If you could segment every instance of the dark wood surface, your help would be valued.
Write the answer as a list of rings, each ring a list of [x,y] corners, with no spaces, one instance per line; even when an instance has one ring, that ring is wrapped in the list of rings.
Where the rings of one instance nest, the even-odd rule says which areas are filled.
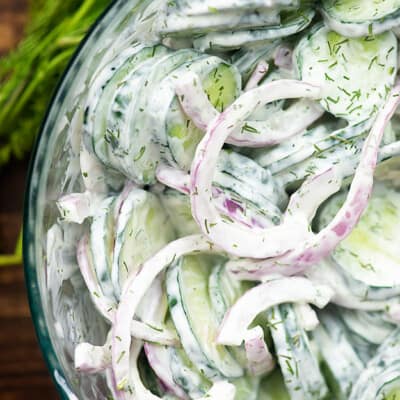
[[[36,400],[59,399],[43,360],[36,337],[30,315],[26,292],[22,265],[0,267],[0,400]],[[10,166],[0,170],[0,253],[13,252],[22,222],[22,208],[26,174],[28,161],[13,162]],[[22,34],[24,25],[26,21],[26,0],[0,0],[0,55],[4,54],[11,48],[17,44]]]

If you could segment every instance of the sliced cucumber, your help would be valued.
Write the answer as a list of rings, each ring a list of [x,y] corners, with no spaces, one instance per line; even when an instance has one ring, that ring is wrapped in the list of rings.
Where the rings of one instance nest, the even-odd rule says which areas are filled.
[[[205,91],[210,101],[218,111],[222,111],[236,99],[241,92],[241,77],[237,70],[234,66],[225,63],[220,65],[220,66],[209,73],[204,79],[202,83]]]
[[[306,333],[300,326],[296,318],[296,314],[290,304],[285,304],[278,307],[274,307],[268,314],[268,318],[275,349],[282,372],[286,386],[292,400],[320,400],[326,398],[328,394],[328,389],[319,367],[316,357],[312,350],[311,345]]]
[[[219,155],[218,162],[213,184],[217,191],[214,195],[218,199],[218,191],[224,193],[223,197],[224,203],[223,207],[226,211],[227,217],[240,214],[247,223],[264,227],[278,224],[282,216],[279,206],[284,207],[287,201],[287,196],[268,170],[263,169],[259,165],[249,158],[234,152],[226,151],[222,151]]]
[[[399,268],[400,260],[399,249],[400,227],[400,193],[382,184],[376,185],[368,206],[357,226],[348,237],[341,242],[332,255],[335,261],[353,278],[371,287],[393,289],[400,286],[400,272]],[[343,193],[332,198],[323,209],[319,218],[319,227],[321,228],[330,222],[345,199],[345,194]]]
[[[128,122],[130,136],[129,137],[129,153],[131,169],[131,174],[136,174],[135,178],[143,183],[153,183],[155,180],[155,171],[157,166],[161,159],[167,159],[171,161],[170,153],[167,144],[166,137],[155,136],[150,122],[157,114],[158,110],[152,106],[150,100],[158,86],[160,81],[170,74],[181,65],[190,61],[198,57],[198,53],[188,49],[182,49],[160,58],[153,64],[140,89],[134,96],[137,100],[136,104],[132,105],[129,111],[130,118]]]
[[[148,389],[155,395],[159,396],[163,396],[165,391],[156,375],[150,366],[143,351],[142,351],[138,359],[138,367],[140,378],[147,389]]]
[[[385,320],[383,312],[369,312],[356,310],[340,309],[340,315],[349,330],[373,344],[380,345],[392,333],[396,326]]]
[[[197,146],[203,137],[204,136],[204,132],[195,126],[195,125],[183,112],[178,100],[175,98],[170,105],[166,123],[168,145],[175,163],[184,171],[189,171]]]
[[[353,176],[358,164],[360,155],[365,137],[363,134],[352,140],[343,142],[340,144],[321,151],[313,146],[314,152],[312,156],[300,162],[274,174],[275,179],[279,181],[290,191],[296,189],[300,183],[310,176],[315,176],[321,174],[333,165],[337,167],[340,172],[345,184],[348,182],[345,179]]]
[[[99,283],[105,296],[115,300],[114,293],[114,289],[111,278],[112,263],[114,242],[114,230],[115,226],[114,209],[116,198],[113,196],[107,198],[100,204],[99,208],[93,218],[90,229],[90,246],[92,253],[93,264],[97,277]]]
[[[364,0],[361,2],[357,0],[322,0],[322,11],[326,22],[329,27],[347,37],[358,37],[382,33],[400,25],[400,0],[385,0],[381,1],[369,0]]]
[[[268,170],[264,169],[258,164],[251,159],[238,153],[229,151],[222,151],[219,156],[218,162],[217,166],[218,170],[214,178],[215,185],[235,193],[240,197],[253,204],[261,209],[270,207],[272,215],[280,213],[278,207],[285,207],[287,203],[287,196],[283,189],[270,173]]]
[[[302,162],[310,157],[324,159],[328,150],[333,149],[335,154],[341,151],[346,145],[350,145],[359,138],[365,136],[369,131],[371,125],[369,121],[365,121],[353,126],[348,126],[341,129],[335,129],[326,124],[320,125],[269,150],[268,149],[259,151],[256,157],[256,161],[264,167],[268,167],[271,172],[275,174],[285,170],[292,171],[296,171],[296,164]]]
[[[393,85],[397,71],[397,39],[393,33],[389,32],[376,36],[358,39],[346,38],[322,25],[316,25],[310,34],[303,37],[295,48],[294,56],[299,78],[322,87],[322,94],[321,105],[329,112],[337,117],[341,117],[354,124],[374,116],[384,102]]]
[[[311,22],[315,16],[315,12],[312,8],[290,12],[285,12],[281,13],[281,21],[279,25],[271,26],[261,29],[257,29],[245,31],[234,31],[211,33],[200,37],[194,40],[194,47],[204,51],[209,49],[216,50],[225,50],[236,49],[250,44],[272,40],[293,35],[305,29]]]
[[[216,344],[215,339],[218,329],[218,322],[213,314],[208,292],[208,281],[215,259],[207,256],[186,256],[170,266],[167,275],[167,292],[171,315],[185,351],[187,355],[200,372],[210,379],[219,379],[222,377],[235,378],[243,376],[243,370],[233,358],[227,348]]]
[[[375,400],[379,399],[386,400],[395,399],[400,392],[400,332],[397,328],[385,341],[378,350],[375,356],[368,364],[365,370],[363,371],[355,385],[348,400]],[[387,397],[391,395],[393,397]]]
[[[226,259],[221,259],[221,263],[213,268],[209,278],[208,290],[213,313],[214,313],[219,325],[221,324],[228,310],[251,286],[245,282],[233,279],[227,271],[225,267]],[[239,347],[236,346],[228,348],[230,352],[243,368],[248,367],[248,364],[245,350],[243,346]]]
[[[279,172],[274,175],[275,179],[280,181],[284,186],[290,190],[297,186],[295,182],[299,183],[309,176],[314,176],[322,173],[333,165],[338,166],[343,179],[343,186],[349,183],[349,179],[353,176],[359,163],[366,135],[361,135],[350,140],[322,151],[316,148],[313,156],[291,167]],[[378,156],[378,161],[382,167],[387,163],[393,162],[400,153],[400,143],[394,143],[381,147]],[[379,180],[392,184],[393,182],[391,177],[386,176],[387,179],[382,179],[382,173]],[[384,170],[380,169],[381,174]]]
[[[249,377],[245,377],[233,380],[230,382],[236,387],[236,392],[234,400],[258,400],[258,395],[260,380],[259,378]]]
[[[146,89],[146,106],[141,114],[143,118],[138,118],[143,122],[142,129],[148,132],[151,137],[161,146],[161,156],[168,164],[176,166],[176,163],[168,145],[167,128],[167,120],[174,102],[177,105],[183,120],[185,119],[176,99],[175,88],[177,82],[189,71],[200,74],[205,70],[209,71],[215,66],[222,61],[220,58],[193,53],[187,61],[181,55],[176,59],[177,55],[169,59],[170,64],[176,63],[176,60],[183,60],[183,62],[178,62],[175,68],[171,69],[164,77],[164,68],[169,64],[160,66],[153,70],[153,74],[148,75],[149,83]]]
[[[171,370],[175,383],[181,387],[191,398],[198,398],[203,396],[211,387],[211,383],[197,371],[195,367],[182,349],[169,347],[170,362]]]
[[[286,388],[281,372],[277,369],[270,375],[262,380],[260,387],[260,390],[258,400],[291,400],[290,396]]]
[[[279,9],[257,10],[252,9],[244,10],[226,11],[222,13],[210,12],[206,14],[198,15],[187,15],[179,11],[173,11],[162,17],[159,23],[161,35],[183,37],[190,35],[204,34],[213,31],[222,31],[234,29],[242,29],[249,28],[262,27],[279,24]]]
[[[131,274],[137,272],[142,263],[175,238],[174,230],[165,211],[157,197],[153,194],[137,188],[133,188],[126,199],[123,203],[118,217],[115,236],[114,255],[112,270],[112,279],[115,291],[119,297],[121,288],[127,277]]]
[[[267,120],[275,115],[282,112],[285,105],[285,100],[279,100],[267,104],[261,107],[252,113],[248,120],[248,124],[251,128],[253,121],[263,121]],[[274,69],[269,73],[268,73],[264,79],[259,84],[265,84],[279,80],[287,78],[280,69]]]
[[[224,12],[230,10],[255,9],[259,9],[282,6],[291,7],[295,7],[299,6],[299,0],[225,0],[217,2],[213,0],[175,0],[171,7],[175,6],[185,12],[186,14],[191,15],[206,14],[210,12],[218,13],[219,12]]]
[[[102,154],[105,159],[107,159],[109,165],[120,171],[126,176],[136,178],[130,171],[131,167],[131,161],[129,157],[129,131],[126,125],[129,118],[129,110],[136,101],[134,95],[141,86],[145,77],[154,61],[153,59],[148,59],[132,70],[124,71],[120,71],[105,89],[97,110],[94,126],[96,134],[93,139],[97,154]]]
[[[224,263],[214,266],[209,278],[209,292],[211,303],[214,311],[220,323],[223,319],[229,307],[233,305],[240,296],[244,294],[249,287],[245,282],[232,279],[231,277],[225,268]]]
[[[94,118],[96,114],[96,110],[98,103],[107,84],[113,77],[118,70],[132,57],[143,50],[143,46],[139,45],[135,46],[131,46],[113,59],[108,63],[96,72],[88,84],[90,87],[87,97],[84,114],[83,123],[83,141],[88,151],[98,156],[101,161],[107,165],[108,161],[103,153],[97,154],[94,147],[93,137],[96,133],[93,128]]]
[[[221,276],[224,270],[224,265],[216,265],[213,269],[210,275],[209,280],[209,295],[212,307],[213,310],[219,322],[222,322],[228,308],[226,300],[221,289]]]
[[[234,66],[227,64],[217,57],[207,57],[196,63],[182,67],[173,74],[174,85],[176,80],[181,78],[186,70],[196,73],[200,78],[202,82],[203,88],[214,107],[220,111],[230,104],[239,96],[241,89],[241,76]],[[180,168],[187,171],[189,170],[198,144],[205,134],[195,127],[191,120],[183,113],[177,98],[173,96],[169,107],[169,111],[166,117],[166,125],[168,144],[173,157]]]
[[[154,59],[168,52],[167,48],[160,46],[142,48],[135,54],[127,59],[124,64],[114,71],[113,75],[107,82],[103,82],[102,92],[94,107],[90,108],[91,112],[87,117],[91,124],[87,127],[93,130],[91,131],[93,146],[96,154],[102,162],[122,172],[126,175],[130,175],[129,168],[129,163],[123,161],[128,155],[128,147],[126,138],[130,133],[125,132],[126,128],[125,123],[130,105],[135,101],[133,94],[139,85],[147,68],[150,66],[149,60]]]
[[[246,47],[239,50],[233,54],[232,58],[232,62],[234,66],[238,69],[243,78],[243,82],[247,82],[254,70],[257,65],[260,61],[264,61],[269,64],[273,60],[275,51],[277,47],[282,43],[280,39],[274,41],[266,43],[261,46],[256,46]]]
[[[395,377],[394,379],[387,383],[378,391],[377,396],[378,399],[387,400],[395,400],[399,398],[400,396],[400,378]]]
[[[254,155],[255,161],[264,168],[268,168],[271,172],[276,173],[303,160],[315,151],[314,144],[318,143],[328,136],[330,132],[325,124],[321,124],[316,127],[306,131],[300,135],[294,137],[278,145],[271,148],[264,148],[255,150]]]
[[[175,190],[171,189],[167,189],[160,197],[161,201],[167,212],[178,236],[179,237],[195,234],[200,232],[199,228],[192,215],[191,210],[190,200],[188,196],[181,193]]]
[[[358,378],[364,367],[364,363],[358,356],[349,339],[349,334],[343,324],[331,311],[323,310],[318,315],[321,324],[311,333],[318,347],[321,359],[321,367],[328,384],[336,399],[341,400],[347,400],[350,394],[352,387]]]

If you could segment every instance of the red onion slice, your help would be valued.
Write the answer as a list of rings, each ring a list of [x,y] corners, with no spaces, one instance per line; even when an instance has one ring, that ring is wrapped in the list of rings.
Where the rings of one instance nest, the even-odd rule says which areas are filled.
[[[313,102],[302,100],[288,108],[287,110],[282,110],[279,115],[272,115],[267,121],[249,121],[245,119],[233,129],[224,141],[237,146],[262,147],[280,143],[289,138],[304,131],[307,127],[321,117],[324,111],[319,105]],[[208,99],[202,87],[201,81],[197,75],[189,72],[182,79],[176,86],[176,91],[182,107],[185,112],[199,129],[206,131],[212,122],[216,120],[221,114],[215,109]],[[314,86],[309,85],[312,90],[303,92],[300,96],[293,97],[304,97],[314,99],[318,98],[320,94],[320,89]],[[250,92],[266,87],[267,91],[272,82],[261,86],[246,90]],[[285,97],[281,96],[276,99],[264,102],[266,103]],[[294,82],[289,80],[276,81],[277,82]],[[303,115],[302,119],[299,120],[298,115]],[[250,111],[247,116],[251,115]]]
[[[191,170],[191,196],[192,214],[205,235],[214,243],[228,252],[236,256],[256,258],[264,258],[278,256],[296,247],[297,243],[302,243],[309,237],[308,222],[301,216],[294,216],[282,225],[265,229],[249,228],[237,223],[224,220],[212,202],[212,181],[219,153],[226,139],[245,118],[259,106],[283,98],[298,98],[312,94],[317,96],[319,92],[318,88],[304,82],[289,80],[282,80],[270,83],[249,91],[244,94],[238,99],[211,124],[205,136],[198,146]]]
[[[117,306],[114,301],[106,297],[103,293],[95,273],[93,270],[89,257],[89,244],[88,237],[84,236],[79,242],[77,252],[77,258],[80,270],[92,300],[98,310],[105,319],[111,323],[114,319]],[[142,322],[134,320],[132,316],[130,327],[131,336],[147,341],[161,344],[174,346],[177,345],[179,341],[175,333],[164,328],[156,329]]]
[[[130,359],[130,349],[132,341],[130,330],[130,322],[133,318],[142,299],[160,272],[166,268],[175,260],[184,255],[196,252],[203,252],[214,251],[214,246],[202,235],[193,235],[178,239],[170,243],[143,264],[139,273],[129,277],[125,283],[115,317],[113,329],[112,363],[118,390],[128,390],[131,366]]]
[[[249,260],[242,260],[230,262],[228,266],[233,273],[241,279],[260,280],[265,276],[272,273],[281,273],[288,275],[300,273],[310,266],[317,263],[330,254],[341,241],[351,233],[367,206],[373,187],[373,177],[377,162],[380,144],[386,127],[400,102],[400,83],[397,83],[388,96],[388,100],[383,108],[378,114],[370,132],[363,146],[359,164],[357,168],[346,200],[331,222],[317,234],[312,235],[310,239],[297,243],[294,249],[286,254],[261,261]]]
[[[244,339],[245,343],[245,347],[248,364],[249,372],[254,376],[259,376],[264,375],[272,371],[275,367],[275,361],[266,344],[264,338],[264,333],[261,327],[258,326],[247,331]]]
[[[145,343],[144,346],[145,353],[149,364],[157,376],[168,391],[176,396],[180,399],[186,400],[188,397],[181,387],[177,385],[174,381],[171,370],[169,364],[168,350],[161,346],[148,343]]]
[[[246,292],[228,311],[221,325],[217,339],[217,343],[227,345],[240,346],[245,339],[248,332],[248,327],[259,313],[279,304],[291,302],[311,303],[320,308],[325,307],[330,300],[333,294],[332,290],[327,285],[316,285],[307,278],[299,277],[292,277],[273,280],[259,285]]]

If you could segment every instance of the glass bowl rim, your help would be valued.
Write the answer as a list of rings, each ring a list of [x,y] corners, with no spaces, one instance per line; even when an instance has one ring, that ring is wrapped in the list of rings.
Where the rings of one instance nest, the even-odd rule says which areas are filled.
[[[27,250],[28,246],[35,234],[28,229],[28,221],[30,220],[33,209],[32,204],[36,205],[37,195],[35,190],[37,186],[32,178],[38,172],[36,166],[40,155],[39,151],[48,141],[49,136],[45,136],[46,127],[48,123],[50,114],[55,106],[66,79],[72,68],[77,62],[82,54],[82,50],[90,40],[96,30],[116,4],[125,0],[110,0],[110,3],[91,26],[86,33],[74,52],[65,69],[60,77],[49,102],[37,135],[31,154],[26,178],[23,208],[23,257],[24,277],[31,317],[41,352],[48,370],[58,392],[63,400],[76,400],[71,397],[72,390],[69,387],[60,365],[58,362],[58,358],[51,340],[47,324],[44,329],[38,325],[40,319],[45,320],[45,314],[43,308],[39,289],[37,285],[38,278],[35,265],[35,260],[31,258]],[[31,284],[33,281],[35,285]]]

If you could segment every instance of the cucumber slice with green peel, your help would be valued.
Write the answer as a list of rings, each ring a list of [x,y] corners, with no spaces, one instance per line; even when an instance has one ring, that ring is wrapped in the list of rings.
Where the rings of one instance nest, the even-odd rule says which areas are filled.
[[[301,171],[301,163],[310,165],[312,160],[319,159],[324,160],[329,158],[329,162],[331,161],[330,154],[336,155],[347,147],[357,147],[354,146],[361,137],[363,140],[369,131],[371,125],[371,121],[365,121],[358,124],[345,127],[341,129],[329,129],[329,125],[323,124],[317,126],[273,148],[260,150],[255,153],[255,159],[261,166],[266,167],[274,174],[289,172],[292,179],[297,171]]]
[[[211,12],[215,13],[232,10],[253,9],[259,9],[284,6],[289,7],[299,7],[300,0],[226,0],[217,2],[213,0],[176,0],[169,6],[177,8],[189,15],[207,14]]]
[[[115,236],[114,255],[112,269],[112,279],[115,291],[118,297],[119,297],[122,286],[128,276],[137,272],[142,263],[152,256],[160,249],[170,242],[175,238],[174,230],[167,214],[158,198],[154,194],[134,187],[123,203],[117,219],[117,224],[115,230]]]
[[[377,394],[377,399],[388,400],[395,400],[400,398],[400,377],[398,378],[394,378],[391,382],[387,383],[381,388]]]
[[[222,111],[234,101],[238,97],[241,92],[241,77],[237,69],[233,66],[226,63],[223,63],[208,74],[202,81],[202,86],[210,101],[218,111]]]
[[[170,359],[170,363],[175,382],[177,384],[188,394],[190,398],[199,398],[208,392],[211,387],[211,382],[205,379],[196,369],[182,349],[169,347]],[[236,390],[235,400],[258,400],[259,378],[245,377],[229,380],[235,386]]]
[[[360,158],[365,139],[368,133],[368,123],[365,127],[366,131],[348,139],[338,136],[338,144],[330,145],[330,141],[331,135],[327,135],[327,138],[313,146],[313,155],[298,163],[290,165],[286,169],[279,171],[274,174],[275,179],[281,182],[283,186],[291,188],[296,182],[299,183],[309,176],[320,174],[333,165],[339,168],[342,175],[344,186],[350,181],[347,179],[353,176],[359,163]],[[393,176],[396,180],[396,168],[391,169],[392,176],[386,174],[388,165],[394,166],[396,158],[400,155],[400,141],[381,145],[378,155],[378,166],[376,174],[377,180],[383,181],[387,181],[393,184]],[[361,124],[357,124],[359,133],[363,130]],[[390,133],[389,131],[388,139],[390,140]],[[334,132],[331,137],[334,139]],[[307,150],[311,153],[311,148]],[[306,149],[303,154],[307,153]],[[354,131],[355,135],[358,132]]]
[[[172,158],[169,151],[166,138],[155,135],[151,125],[155,110],[149,100],[161,81],[181,65],[197,58],[199,53],[189,49],[181,49],[158,59],[152,66],[140,90],[136,93],[137,103],[130,111],[130,121],[128,121],[130,135],[129,142],[129,153],[131,156],[131,173],[136,175],[136,179],[143,183],[155,183],[155,171],[159,162],[166,159],[172,162]]]
[[[359,139],[347,142],[344,142],[337,147],[335,146],[321,152],[313,146],[314,154],[310,157],[300,162],[274,174],[275,179],[290,191],[295,190],[303,181],[309,177],[319,175],[334,165],[338,167],[342,175],[343,179],[353,176],[357,166],[365,137],[362,134]]]
[[[234,399],[235,400],[258,400],[258,394],[260,382],[260,379],[253,377],[247,376],[245,377],[233,380],[230,382],[234,385],[236,389],[236,393]]]
[[[160,32],[163,36],[186,37],[189,35],[194,35],[203,34],[214,31],[222,31],[234,29],[240,29],[260,27],[264,27],[270,25],[275,25],[280,22],[279,13],[279,9],[258,10],[251,9],[247,10],[226,11],[222,13],[210,13],[199,15],[187,15],[180,11],[174,11],[165,15],[162,15],[158,23],[160,27]]]
[[[312,9],[305,9],[292,12],[281,12],[281,24],[260,29],[237,31],[232,31],[212,33],[200,37],[194,40],[194,47],[203,51],[208,50],[232,50],[255,43],[263,42],[293,35],[305,29],[312,21],[316,12]]]
[[[261,46],[255,46],[245,47],[235,52],[231,58],[232,63],[239,71],[242,76],[244,82],[247,82],[257,65],[260,61],[264,61],[270,64],[274,57],[275,52],[277,48],[282,42],[282,41],[278,39],[264,44]]]
[[[218,265],[213,268],[209,278],[209,295],[212,307],[213,310],[219,322],[222,322],[223,319],[229,306],[228,305],[221,289],[221,275],[223,274],[224,266],[222,265]]]
[[[181,170],[189,171],[197,146],[204,136],[204,132],[195,126],[195,125],[183,112],[178,100],[175,98],[171,104],[169,110],[166,122],[167,135],[168,145],[174,160]]]
[[[160,144],[162,151],[162,157],[169,165],[177,165],[168,146],[167,131],[168,133],[167,120],[173,103],[176,98],[175,88],[178,81],[189,71],[199,74],[205,73],[223,61],[217,57],[211,57],[194,53],[187,62],[179,62],[174,69],[170,70],[164,77],[163,72],[165,65],[159,67],[161,71],[153,70],[153,75],[149,74],[148,80],[152,82],[148,84],[146,96],[146,108],[143,108],[142,116],[143,128],[154,140]],[[170,63],[174,63],[174,57],[170,57]],[[180,61],[182,56],[177,57]]]
[[[258,149],[253,152],[255,161],[264,168],[268,168],[272,173],[276,173],[307,158],[307,157],[298,154],[306,151],[309,154],[314,152],[313,148],[315,144],[327,137],[330,133],[327,126],[324,124],[306,131],[300,135],[294,137],[276,146],[269,148]]]
[[[98,108],[96,111],[94,145],[98,154],[104,154],[104,156],[113,167],[122,171],[125,175],[130,176],[131,162],[128,156],[129,154],[129,147],[130,133],[126,123],[129,118],[129,111],[136,102],[135,94],[143,84],[146,75],[156,59],[165,55],[170,51],[163,46],[146,47],[139,52],[136,56],[128,60],[116,73],[107,85],[99,102]]]
[[[338,308],[337,313],[337,317],[346,328],[349,334],[348,337],[359,358],[366,364],[375,356],[379,345],[385,341],[396,328],[396,326],[387,321],[385,313],[381,311],[374,312],[370,312],[359,310],[353,310],[342,308]],[[379,344],[377,339],[381,339]]]
[[[236,280],[232,278],[225,268],[224,263],[214,266],[209,278],[209,292],[210,298],[214,312],[215,312],[219,322],[222,322],[223,319],[229,307],[230,307],[238,300],[240,296],[244,294],[246,290],[250,288],[250,285],[245,282]]]
[[[269,171],[263,168],[253,160],[241,154],[231,151],[222,151],[219,156],[217,165],[218,171],[214,179],[215,184],[219,186],[235,192],[241,197],[261,208],[268,202],[281,207],[285,207],[287,203],[287,196],[283,189],[270,173]]]
[[[323,25],[316,25],[309,34],[302,38],[295,49],[294,58],[299,79],[321,86],[322,90],[321,105],[329,112],[337,117],[341,117],[354,124],[373,117],[385,101],[393,85],[397,71],[397,39],[391,31],[380,35],[357,39],[344,37]]]
[[[268,314],[269,323],[277,357],[279,362],[286,386],[292,400],[306,400],[311,399],[319,400],[327,398],[329,392],[325,381],[320,370],[317,359],[314,353],[307,335],[305,331],[300,326],[297,320],[296,314],[291,304],[285,304],[269,310]]]
[[[216,109],[221,111],[238,97],[241,91],[241,76],[235,67],[224,62],[223,60],[216,57],[206,57],[198,62],[197,67],[195,62],[176,71],[173,75],[180,79],[185,70],[193,72],[197,74],[202,82],[203,88],[209,99]],[[183,112],[176,96],[173,96],[166,119],[166,125],[168,145],[174,159],[180,168],[186,171],[189,171],[197,146],[204,135]]]
[[[349,400],[377,400],[375,399],[389,400],[400,393],[400,332],[397,328],[385,341],[379,348],[374,358],[371,359],[367,366],[361,374],[352,391]],[[393,397],[387,397],[391,395]]]
[[[372,344],[361,337],[357,335],[352,334],[350,337],[350,341],[355,351],[359,358],[365,365],[375,356],[378,346]]]
[[[239,154],[231,151],[222,151],[219,156],[218,162],[213,184],[217,191],[222,191],[226,199],[224,203],[227,210],[233,209],[234,215],[238,210],[246,216],[251,223],[260,226],[270,226],[278,224],[281,220],[282,214],[279,207],[284,208],[287,203],[287,196],[278,183],[268,170],[264,169],[248,157]]]
[[[285,105],[285,100],[278,100],[267,104],[261,107],[252,113],[247,123],[248,126],[241,129],[250,129],[254,121],[261,121],[261,123],[266,120],[272,117],[278,113],[281,113]],[[269,73],[268,73],[264,79],[259,84],[265,84],[287,78],[282,74],[280,69],[274,69]]]
[[[365,36],[382,33],[396,27],[400,24],[400,0],[386,0],[382,1],[364,0],[362,2],[355,0],[322,0],[322,11],[326,24],[333,30],[338,32],[347,37],[356,37]]]
[[[218,322],[213,313],[208,291],[208,283],[211,270],[215,261],[212,257],[195,255],[197,256],[185,256],[170,266],[167,273],[166,284],[171,316],[185,351],[187,355],[200,372],[212,380],[225,378],[237,378],[243,376],[243,370],[225,346],[217,345],[215,341],[218,330]]]
[[[94,148],[93,136],[95,133],[93,126],[94,118],[96,114],[96,110],[99,101],[105,88],[116,72],[119,69],[126,63],[126,60],[143,50],[143,46],[137,45],[138,46],[133,46],[123,52],[117,56],[108,64],[99,69],[91,80],[90,85],[90,89],[88,93],[85,108],[83,122],[83,142],[88,151],[97,155]],[[106,163],[107,159],[101,154],[97,156]]]
[[[164,46],[157,46],[142,48],[135,54],[127,59],[119,68],[114,70],[113,74],[107,82],[103,82],[102,92],[92,107],[88,119],[91,123],[90,127],[93,146],[96,154],[103,163],[127,174],[126,168],[123,164],[123,160],[127,153],[126,143],[120,143],[129,134],[124,134],[124,122],[126,119],[127,110],[134,99],[133,94],[145,72],[146,68],[145,65],[150,66],[149,60],[156,58],[169,52]],[[133,78],[130,77],[134,74]]]
[[[134,101],[133,95],[140,86],[145,75],[151,65],[150,61],[146,61],[124,78],[123,83],[119,80],[120,87],[114,88],[110,85],[107,86],[96,110],[96,114],[94,122],[94,129],[95,133],[92,139],[96,154],[100,158],[104,164],[122,172],[125,176],[129,175],[129,160],[125,160],[128,154],[128,144],[127,142],[129,134],[124,132],[126,120],[128,118],[127,111],[132,101]]]
[[[384,342],[384,340],[396,329],[395,325],[385,320],[385,316],[383,312],[369,312],[356,310],[340,309],[340,315],[347,328],[352,332],[363,338],[370,343],[378,345]]]
[[[332,254],[333,259],[353,278],[371,287],[393,289],[400,286],[400,255],[398,250],[400,233],[400,193],[383,184],[379,184],[375,187],[367,208],[359,222],[350,235],[341,242]],[[325,226],[336,213],[345,198],[344,192],[333,197],[322,210],[319,217],[319,228]]]
[[[232,278],[225,268],[226,259],[221,259],[221,263],[213,268],[209,278],[208,290],[213,311],[220,326],[228,310],[251,286],[251,285],[243,281],[239,281]],[[233,356],[244,369],[248,366],[246,354],[244,347],[233,346],[228,348]],[[252,382],[253,385],[256,382]]]
[[[154,395],[159,396],[163,396],[164,390],[159,380],[153,370],[150,366],[143,351],[142,351],[138,359],[138,366],[140,377],[146,388],[148,388]]]
[[[321,367],[328,384],[336,399],[341,400],[347,400],[351,392],[353,386],[364,368],[364,364],[353,347],[349,337],[349,333],[341,320],[328,310],[323,310],[318,315],[321,324],[312,332],[312,336],[318,346],[318,349],[321,360]]]
[[[105,296],[115,300],[114,289],[111,278],[112,262],[114,242],[114,230],[115,226],[114,209],[116,201],[116,197],[112,196],[105,199],[100,205],[96,213],[93,217],[90,229],[90,246],[92,253],[93,265],[99,283]]]
[[[195,367],[185,353],[183,349],[170,347],[169,350],[170,362],[171,370],[175,383],[181,387],[191,398],[198,398],[204,395],[211,387],[211,382],[209,381],[197,371]]]
[[[160,197],[162,203],[170,218],[171,223],[174,227],[178,237],[181,237],[197,233],[201,232],[191,213],[190,197],[172,189],[167,189]]]
[[[266,377],[261,381],[259,393],[258,400],[291,400],[290,396],[287,390],[280,370],[276,369],[276,370]]]

